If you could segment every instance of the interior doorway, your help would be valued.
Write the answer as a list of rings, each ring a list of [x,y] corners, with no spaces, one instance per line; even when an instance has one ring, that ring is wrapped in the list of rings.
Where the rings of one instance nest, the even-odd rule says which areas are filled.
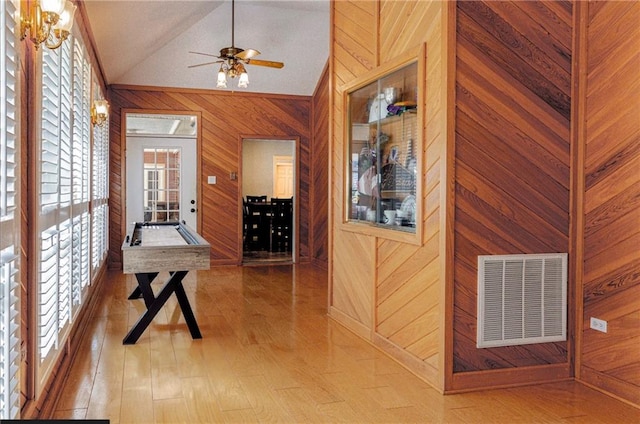
[[[156,114],[125,113],[126,129],[126,203],[125,214],[127,225],[133,222],[156,222],[183,221],[192,228],[197,230],[197,149],[196,116]]]
[[[247,138],[242,140],[242,176],[241,180],[242,206],[242,264],[291,263],[295,261],[296,243],[296,206],[297,202],[296,153],[296,140],[288,139],[265,139]]]

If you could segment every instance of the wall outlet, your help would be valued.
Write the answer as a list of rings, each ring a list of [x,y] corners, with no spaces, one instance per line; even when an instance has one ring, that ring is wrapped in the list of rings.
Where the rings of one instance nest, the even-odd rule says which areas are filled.
[[[207,184],[215,184],[217,183],[217,179],[216,176],[208,176],[207,182],[209,183]]]
[[[607,331],[607,321],[602,320],[597,318],[591,317],[590,320],[590,328],[601,332],[606,333]]]

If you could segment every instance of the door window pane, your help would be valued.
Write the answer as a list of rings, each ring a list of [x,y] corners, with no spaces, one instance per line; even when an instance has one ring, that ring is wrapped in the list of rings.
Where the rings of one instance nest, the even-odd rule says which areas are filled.
[[[152,222],[179,221],[180,217],[180,149],[174,148],[144,148],[144,175],[143,196],[144,220]]]

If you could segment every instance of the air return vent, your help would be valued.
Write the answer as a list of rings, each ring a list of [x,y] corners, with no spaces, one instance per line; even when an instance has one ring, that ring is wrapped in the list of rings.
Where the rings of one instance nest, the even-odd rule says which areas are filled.
[[[567,270],[567,253],[552,254],[478,256],[478,302],[477,347],[481,348],[561,341],[566,340]]]

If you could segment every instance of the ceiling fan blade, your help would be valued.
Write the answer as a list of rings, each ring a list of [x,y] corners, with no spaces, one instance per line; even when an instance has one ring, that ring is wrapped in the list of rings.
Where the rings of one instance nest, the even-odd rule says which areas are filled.
[[[193,65],[188,66],[188,68],[192,68],[209,65],[218,63],[222,63],[222,61],[216,61],[212,62],[209,62]]]
[[[220,56],[211,54],[199,52],[189,51],[189,53],[194,54],[202,55],[207,56],[219,58],[219,57]]]
[[[246,49],[235,55],[238,59],[245,60],[247,60],[260,54],[260,52],[254,49]]]
[[[264,66],[268,67],[277,68],[282,68],[284,67],[284,63],[280,62],[263,60],[253,59],[248,59],[250,60],[246,60],[246,63],[250,65]]]

